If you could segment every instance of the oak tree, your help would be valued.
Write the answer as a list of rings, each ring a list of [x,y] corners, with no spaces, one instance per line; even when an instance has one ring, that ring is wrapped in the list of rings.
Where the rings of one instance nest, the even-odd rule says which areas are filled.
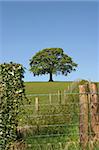
[[[76,70],[77,64],[73,61],[71,57],[64,53],[63,49],[61,48],[46,48],[42,50],[41,50],[34,55],[30,60],[30,70],[33,74],[35,76],[46,74],[49,74],[49,81],[53,81],[52,75],[55,74],[60,74],[60,73],[66,76],[67,76],[67,74],[71,73],[71,72]]]

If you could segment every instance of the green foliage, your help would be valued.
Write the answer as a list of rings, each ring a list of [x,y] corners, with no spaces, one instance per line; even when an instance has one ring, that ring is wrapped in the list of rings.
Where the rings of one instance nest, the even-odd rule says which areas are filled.
[[[73,62],[72,58],[68,56],[68,55],[64,53],[63,49],[59,48],[47,48],[45,49],[44,49],[35,54],[30,61],[30,71],[33,72],[34,76],[39,75],[46,74],[50,74],[50,81],[52,81],[52,74],[58,74],[62,73],[63,75],[67,76],[68,73],[71,73],[71,71],[75,71],[75,69],[77,66],[77,64]]]
[[[8,64],[4,63],[5,64],[0,64],[0,150],[5,150],[9,149],[9,145],[15,140],[16,140],[17,136],[16,131],[17,133],[17,126],[18,122],[17,117],[19,113],[20,104],[22,104],[22,100],[24,95],[24,87],[22,79],[24,77],[23,75],[24,71],[23,67],[19,64],[12,63]]]

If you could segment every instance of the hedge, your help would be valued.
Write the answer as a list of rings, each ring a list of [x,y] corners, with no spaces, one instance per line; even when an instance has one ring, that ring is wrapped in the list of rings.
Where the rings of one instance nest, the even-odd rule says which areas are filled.
[[[10,64],[5,63],[4,64],[0,64],[0,150],[8,150],[10,145],[16,140],[17,136],[17,131],[18,119],[18,115],[20,110],[20,106],[22,103],[24,95],[25,97],[25,92],[24,83],[22,79],[23,79],[24,69],[22,65],[14,63],[8,63]]]

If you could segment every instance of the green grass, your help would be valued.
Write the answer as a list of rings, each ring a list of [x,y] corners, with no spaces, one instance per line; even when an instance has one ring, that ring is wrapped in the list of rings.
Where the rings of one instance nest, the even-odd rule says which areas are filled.
[[[47,106],[44,104],[49,104],[49,95],[38,95],[39,99],[40,106],[38,114],[42,116],[39,119],[38,117],[34,118],[30,118],[29,116],[31,116],[35,115],[35,96],[28,97],[31,103],[28,107],[24,107],[25,109],[24,115],[22,116],[21,117],[20,125],[22,126],[27,125],[35,125],[40,127],[37,129],[33,129],[32,133],[31,135],[31,131],[25,138],[25,140],[28,145],[30,145],[30,148],[28,147],[29,150],[34,150],[38,149],[39,150],[39,146],[43,144],[43,147],[41,149],[44,149],[44,147],[48,146],[48,143],[52,143],[54,150],[59,149],[59,145],[57,144],[55,143],[62,143],[63,147],[66,145],[66,140],[69,141],[74,140],[72,141],[77,141],[78,137],[75,133],[78,132],[78,127],[76,126],[72,127],[70,131],[70,127],[68,127],[68,123],[69,124],[75,123],[75,121],[73,117],[75,114],[76,113],[72,114],[73,107],[72,106],[70,110],[70,104],[69,107],[66,105],[60,105],[58,101],[58,95],[51,95],[52,105],[47,105]],[[61,91],[61,103],[64,103],[64,90],[66,90],[71,83],[72,82],[26,82],[25,85],[26,94],[51,94],[58,93],[58,91]],[[56,126],[51,127],[47,126],[42,128],[41,125],[55,125],[58,124],[66,124],[67,126],[60,127],[62,126],[54,127]],[[64,134],[64,137],[63,135],[53,137],[53,136],[46,137],[46,135],[50,135],[53,134]],[[52,114],[50,115],[59,114],[64,114],[61,116],[54,116],[50,117],[45,116],[47,113],[47,115]],[[36,135],[45,135],[46,138],[42,137],[38,138],[33,137]],[[69,114],[71,114],[72,119],[69,118],[68,115]],[[76,123],[78,122],[78,117],[76,117]],[[73,133],[75,134],[69,136],[67,135]],[[68,113],[67,115],[63,115],[67,113]],[[58,106],[56,105],[57,103],[58,105]],[[46,148],[45,148],[46,150],[48,149]],[[72,103],[72,98],[71,101]],[[42,107],[41,105],[42,103]]]
[[[27,98],[32,102],[30,103],[34,104],[35,98],[35,97],[39,97],[39,103],[44,103],[42,104],[46,103],[49,103],[49,95],[50,94],[58,93],[58,91],[61,91],[62,95],[63,95],[64,90],[66,90],[70,84],[72,82],[25,82],[25,88],[26,94],[34,94],[37,96],[32,96]],[[57,103],[57,96],[53,96],[52,94],[51,98],[53,103]],[[39,96],[39,94],[48,94],[48,95],[44,95],[43,97],[43,95]]]
[[[68,87],[68,84],[69,86],[71,82],[25,82],[25,88],[26,86],[25,90],[26,88],[26,94],[42,94],[55,93],[59,90],[63,91],[64,90]]]
[[[32,130],[34,131],[31,131],[25,135],[24,139],[28,146],[27,150],[65,150],[67,145],[69,146],[68,147],[67,150],[80,150],[79,144],[77,143],[79,139],[79,137],[77,134],[79,131],[79,126],[61,127],[50,127],[48,126],[44,128],[41,127],[41,125],[44,125],[67,124],[67,126],[70,124],[79,124],[79,114],[78,116],[79,110],[79,106],[77,105],[75,105],[76,104],[78,103],[79,97],[78,95],[73,95],[67,96],[66,104],[67,102],[69,105],[61,105],[56,106],[56,104],[59,104],[57,95],[55,96],[52,95],[52,107],[51,105],[47,105],[47,106],[44,104],[49,104],[49,95],[45,95],[41,96],[39,95],[39,103],[43,105],[41,106],[40,104],[40,109],[38,113],[38,115],[41,115],[40,119],[39,117],[33,118],[28,116],[30,115],[31,116],[37,115],[35,112],[35,96],[29,97],[28,98],[30,101],[31,102],[29,106],[24,107],[24,114],[22,114],[20,123],[21,126],[28,125],[35,125],[38,127],[35,129]],[[64,102],[64,90],[65,90],[70,86],[72,82],[25,82],[25,86],[26,94],[49,94],[57,93],[59,89],[60,92],[61,90],[62,96],[61,95],[62,103]],[[52,136],[46,137],[34,137],[36,135],[40,135],[42,136],[42,134],[46,135],[55,134],[61,134],[61,133],[66,135],[59,136],[57,137]],[[59,114],[63,112],[63,116],[49,117],[45,117],[46,114]],[[66,112],[71,115],[70,116],[70,117],[64,115]],[[74,91],[78,92],[77,86]],[[25,101],[25,105],[29,103]],[[68,145],[68,141],[70,143],[72,143],[69,145]],[[74,105],[73,105],[70,104],[74,102]],[[75,85],[72,85],[75,87],[76,83]],[[74,133],[73,135],[71,134]]]

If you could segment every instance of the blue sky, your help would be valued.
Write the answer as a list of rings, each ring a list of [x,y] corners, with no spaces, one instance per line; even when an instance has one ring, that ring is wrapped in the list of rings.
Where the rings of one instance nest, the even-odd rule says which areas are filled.
[[[48,75],[36,77],[33,77],[32,73],[29,72],[29,59],[38,51],[44,48],[49,47],[59,47],[64,49],[65,53],[72,57],[75,62],[78,63],[78,68],[76,72],[73,72],[66,77],[60,75],[54,76],[54,80],[58,81],[62,81],[82,79],[86,79],[94,81],[99,81],[99,45],[98,41],[99,37],[99,23],[98,19],[99,15],[99,3],[96,1],[57,1],[48,1],[50,2],[42,1],[14,1],[16,2],[10,1],[0,2],[0,33],[0,59],[1,63],[13,61],[14,62],[23,64],[23,66],[27,68],[25,75],[25,81],[48,81]]]

